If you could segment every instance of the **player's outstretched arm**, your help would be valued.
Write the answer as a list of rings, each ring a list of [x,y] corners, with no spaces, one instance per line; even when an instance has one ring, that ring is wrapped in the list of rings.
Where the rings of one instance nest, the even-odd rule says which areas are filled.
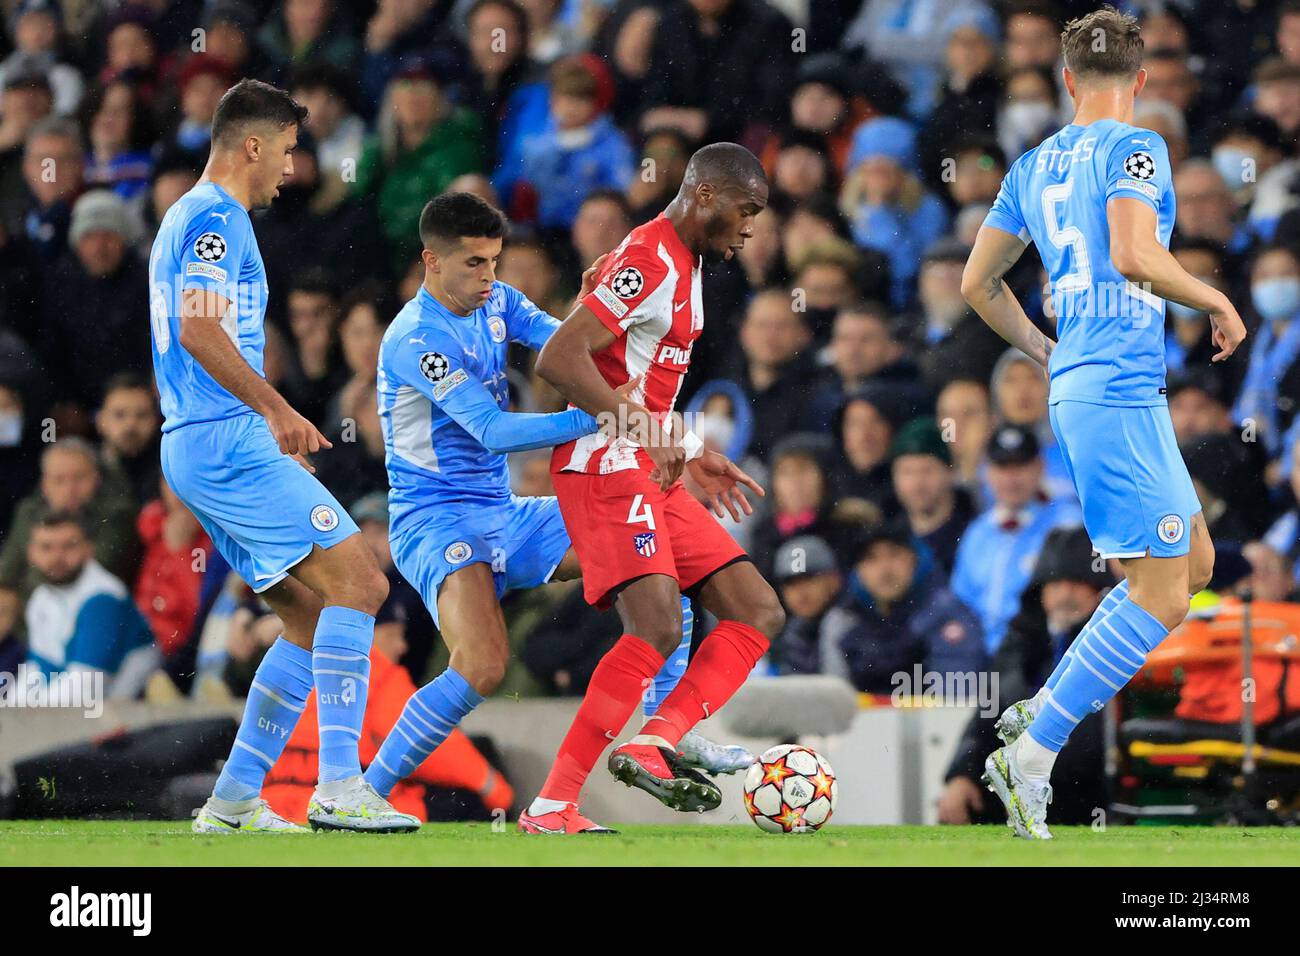
[[[1171,253],[1157,240],[1157,214],[1151,206],[1139,199],[1116,197],[1107,202],[1107,217],[1110,236],[1110,257],[1117,270],[1129,281],[1147,288],[1156,295],[1207,313],[1214,329],[1213,338],[1220,351],[1212,358],[1220,362],[1231,355],[1246,337],[1246,330],[1240,317],[1225,294],[1188,273]]]
[[[1046,367],[1056,342],[1041,332],[1030,320],[1003,278],[1024,251],[1025,243],[1017,236],[995,227],[985,225],[981,227],[963,273],[961,291],[964,298],[986,323],[1006,341]]]
[[[678,439],[662,430],[648,410],[622,397],[604,380],[592,356],[615,342],[615,334],[586,305],[578,305],[554,333],[540,352],[536,367],[537,373],[560,392],[568,401],[604,422],[613,422],[621,435],[635,441],[644,448],[655,466],[661,487],[665,490],[679,478],[686,461],[686,453]]]
[[[218,293],[192,287],[183,292],[180,343],[220,385],[264,417],[282,453],[298,457],[304,466],[314,471],[304,456],[333,446],[312,423],[297,413],[279,393],[249,365],[220,324],[230,303]]]

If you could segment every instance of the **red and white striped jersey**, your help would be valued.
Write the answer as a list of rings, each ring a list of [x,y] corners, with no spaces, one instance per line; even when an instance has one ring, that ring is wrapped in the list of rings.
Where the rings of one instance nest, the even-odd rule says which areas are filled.
[[[645,376],[632,398],[663,419],[672,411],[690,361],[692,347],[703,330],[701,262],[687,249],[670,221],[663,214],[633,230],[610,255],[597,278],[597,285],[582,301],[618,338],[609,346],[592,357],[609,386],[617,388],[637,375]],[[608,439],[599,431],[557,447],[552,459],[554,470],[604,474],[635,468],[653,469],[649,458],[636,444],[624,438]]]

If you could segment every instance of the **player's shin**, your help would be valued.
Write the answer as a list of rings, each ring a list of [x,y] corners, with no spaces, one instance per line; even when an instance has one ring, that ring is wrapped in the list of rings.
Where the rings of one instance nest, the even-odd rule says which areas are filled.
[[[361,772],[358,749],[366,704],[370,669],[369,657],[374,633],[374,617],[361,611],[339,606],[327,606],[320,612],[314,637],[312,663],[319,709],[320,741],[320,783],[329,784],[359,776]]]
[[[664,657],[643,639],[626,633],[601,660],[594,671],[582,703],[560,748],[535,806],[544,809],[578,801],[581,789],[603,751],[622,729],[633,713],[647,685],[664,664]]]
[[[214,799],[225,802],[217,808],[226,812],[237,812],[234,805],[254,800],[260,792],[266,774],[278,759],[304,708],[312,687],[312,657],[310,652],[279,637],[267,652],[254,675],[233,749],[223,768],[213,792]]]
[[[387,798],[397,782],[414,772],[446,738],[460,721],[484,699],[455,669],[448,668],[433,681],[416,691],[408,700],[399,719],[386,738],[374,760],[366,770],[365,779],[381,796]]]
[[[1072,660],[1075,648],[1129,593],[1129,583],[1125,579],[1111,589],[1099,604],[1088,621],[1075,638],[1045,682],[1044,691],[1040,691],[1040,695],[1045,697],[1045,692],[1055,688]]]
[[[660,743],[675,749],[683,736],[698,722],[721,708],[744,682],[769,646],[767,638],[753,626],[737,621],[721,621],[703,642],[674,691],[665,699],[636,742]]]
[[[1100,711],[1140,670],[1146,657],[1169,633],[1163,624],[1130,598],[1124,597],[1106,618],[1074,645],[1074,657],[1026,733],[1017,743],[1020,767],[1027,777],[1047,780],[1056,756],[1075,727],[1087,713]]]

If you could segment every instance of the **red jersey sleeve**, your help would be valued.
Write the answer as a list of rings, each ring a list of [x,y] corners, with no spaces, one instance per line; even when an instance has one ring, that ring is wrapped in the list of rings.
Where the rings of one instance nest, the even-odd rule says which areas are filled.
[[[605,264],[594,288],[582,301],[616,336],[622,337],[631,326],[649,317],[647,302],[669,277],[669,267],[659,256],[656,248],[644,242],[631,242]]]

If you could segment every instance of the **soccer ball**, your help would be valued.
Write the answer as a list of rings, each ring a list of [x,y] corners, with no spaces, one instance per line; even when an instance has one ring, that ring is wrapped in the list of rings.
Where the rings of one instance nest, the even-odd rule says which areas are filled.
[[[833,770],[825,759],[810,748],[788,744],[774,747],[763,753],[747,772],[744,784],[744,800],[746,809],[757,826],[764,831],[776,833],[800,833],[816,831],[830,819],[837,801],[837,783]]]

